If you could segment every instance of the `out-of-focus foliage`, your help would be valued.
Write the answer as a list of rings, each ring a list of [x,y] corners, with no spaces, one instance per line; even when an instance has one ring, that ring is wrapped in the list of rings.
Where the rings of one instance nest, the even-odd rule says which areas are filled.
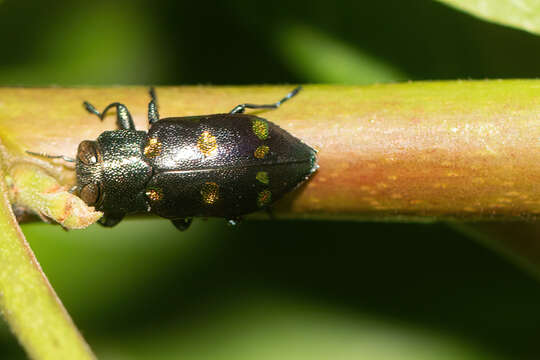
[[[439,0],[440,2],[445,3],[458,9],[462,10],[480,18],[528,31],[533,33],[540,34],[540,1],[536,0],[482,0]]]
[[[4,49],[2,63],[0,67],[0,83],[18,85],[63,85],[148,83],[160,76],[168,64],[168,58],[158,54],[166,54],[166,47],[161,45],[157,22],[145,14],[139,6],[130,6],[128,2],[117,1],[97,1],[85,6],[79,2],[72,3],[60,1],[53,4],[31,6],[27,3],[19,3],[9,2],[0,7],[1,24]]]
[[[313,28],[298,26],[285,26],[280,29],[281,33],[276,42],[286,63],[296,73],[311,82],[318,83],[365,84],[403,80],[408,79],[405,75],[383,61],[340,41],[330,37]]]
[[[111,230],[95,226],[83,231],[65,232],[57,227],[38,224],[25,225],[23,229],[53,285],[100,358],[163,359],[250,358],[257,352],[261,358],[290,358],[334,354],[348,358],[391,359],[397,352],[404,358],[512,359],[538,353],[533,331],[540,322],[540,313],[536,310],[540,295],[536,282],[502,259],[442,225],[418,225],[267,221],[245,222],[240,229],[230,229],[220,220],[196,221],[188,233],[178,233],[168,221],[132,219]],[[8,333],[0,335],[0,346],[10,359],[16,359],[20,351]]]
[[[493,359],[539,358],[537,334],[540,330],[540,290],[537,283],[500,258],[442,225],[330,223],[312,222],[246,222],[237,230],[228,229],[222,221],[197,221],[189,232],[179,233],[165,220],[129,220],[110,230],[94,226],[87,230],[65,232],[51,225],[33,224],[22,227],[57,292],[92,347],[103,359],[311,358],[376,359]],[[214,3],[187,1],[111,1],[75,2],[61,0],[53,2],[4,1],[0,6],[0,38],[3,48],[0,60],[0,85],[165,84],[237,84],[322,82],[361,83],[406,80],[440,79],[537,77],[540,60],[540,38],[525,32],[485,22],[432,1],[280,0],[262,3],[244,0]],[[0,333],[0,358],[19,359],[24,355],[5,327]]]

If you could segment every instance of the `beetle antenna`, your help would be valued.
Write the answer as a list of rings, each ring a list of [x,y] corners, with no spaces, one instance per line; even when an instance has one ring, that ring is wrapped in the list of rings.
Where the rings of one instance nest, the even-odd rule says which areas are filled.
[[[53,155],[42,153],[35,152],[29,151],[28,150],[25,152],[31,155],[39,156],[54,159],[61,159],[67,162],[75,162],[75,159],[73,158],[62,155]]]

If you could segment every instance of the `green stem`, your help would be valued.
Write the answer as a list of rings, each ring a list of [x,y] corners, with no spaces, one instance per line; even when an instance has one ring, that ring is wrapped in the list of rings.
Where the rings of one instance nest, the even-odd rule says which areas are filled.
[[[7,196],[6,182],[0,180],[0,192],[1,196],[0,213],[0,308],[5,319],[31,359],[67,359],[74,360],[95,358],[90,349],[82,337],[44,274],[31,249],[14,218]]]
[[[479,81],[427,82],[362,86],[309,85],[293,99],[275,111],[253,112],[277,124],[317,149],[320,168],[308,183],[277,204],[273,212],[279,217],[403,221],[521,219],[537,219],[540,214],[540,192],[538,188],[540,176],[540,104],[540,80],[513,80],[509,81]],[[82,108],[82,100],[89,100],[99,109],[116,100],[128,105],[138,129],[147,130],[148,89],[144,87],[120,87],[115,88],[96,88],[0,89],[3,104],[0,108],[0,135],[13,162],[31,161],[45,169],[63,185],[70,186],[75,182],[74,171],[59,160],[53,161],[25,154],[24,150],[60,155],[74,156],[81,140],[96,138],[101,132],[115,128],[113,113],[102,122]],[[259,86],[255,87],[165,87],[157,88],[161,117],[169,117],[226,112],[239,102],[266,103],[275,101],[291,90],[291,86]]]

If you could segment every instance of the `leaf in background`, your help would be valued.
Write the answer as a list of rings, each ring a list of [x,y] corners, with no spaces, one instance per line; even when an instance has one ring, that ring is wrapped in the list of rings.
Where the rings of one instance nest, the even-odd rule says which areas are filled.
[[[0,67],[0,83],[31,86],[56,84],[69,85],[92,84],[92,85],[116,83],[123,84],[152,82],[166,65],[167,58],[153,56],[163,51],[158,36],[153,32],[157,25],[150,17],[144,16],[143,10],[135,3],[97,1],[92,4],[91,10],[82,3],[69,6],[69,16],[59,17],[57,21],[50,21],[42,29],[40,42],[34,46],[35,55],[20,63],[4,64]]]
[[[388,82],[406,80],[407,76],[391,65],[338,39],[332,37],[319,30],[310,27],[297,25],[285,25],[278,31],[277,38],[278,50],[285,62],[292,70],[308,82],[315,83],[369,84],[376,82]]]
[[[540,34],[540,1],[538,0],[444,0],[438,0],[440,2],[461,10],[483,19],[500,24],[531,32],[531,33]]]
[[[173,359],[196,360],[208,359],[221,360],[233,359],[240,360],[256,359],[261,360],[312,360],[335,359],[349,360],[356,359],[385,360],[395,359],[406,360],[484,360],[501,358],[466,339],[442,333],[435,329],[404,324],[391,319],[350,312],[330,307],[322,307],[285,297],[273,298],[267,295],[261,298],[253,297],[249,300],[228,300],[231,304],[208,310],[208,315],[187,329],[184,318],[177,318],[176,323],[163,325],[159,329],[161,336],[158,340],[153,336],[155,329],[148,330],[124,343],[103,343],[98,351],[103,359],[129,359],[136,360]]]

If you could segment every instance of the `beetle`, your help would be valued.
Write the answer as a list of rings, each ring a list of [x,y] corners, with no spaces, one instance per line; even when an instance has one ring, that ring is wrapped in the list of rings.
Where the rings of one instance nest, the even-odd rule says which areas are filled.
[[[115,226],[128,213],[149,212],[168,219],[180,230],[186,230],[191,224],[193,217],[222,217],[234,226],[242,216],[259,210],[268,209],[273,203],[308,179],[317,169],[317,151],[266,119],[244,113],[246,109],[275,109],[298,93],[302,87],[297,87],[278,102],[271,104],[241,104],[234,107],[229,113],[181,117],[159,118],[156,94],[151,87],[148,109],[149,131],[136,130],[130,112],[124,104],[116,102],[110,104],[101,112],[88,102],[83,103],[86,110],[103,120],[108,110],[116,108],[118,130],[104,131],[95,141],[85,140],[79,144],[76,158],[72,159],[64,156],[40,155],[75,162],[77,184],[74,191],[86,204],[105,214],[99,221],[103,226]]]

